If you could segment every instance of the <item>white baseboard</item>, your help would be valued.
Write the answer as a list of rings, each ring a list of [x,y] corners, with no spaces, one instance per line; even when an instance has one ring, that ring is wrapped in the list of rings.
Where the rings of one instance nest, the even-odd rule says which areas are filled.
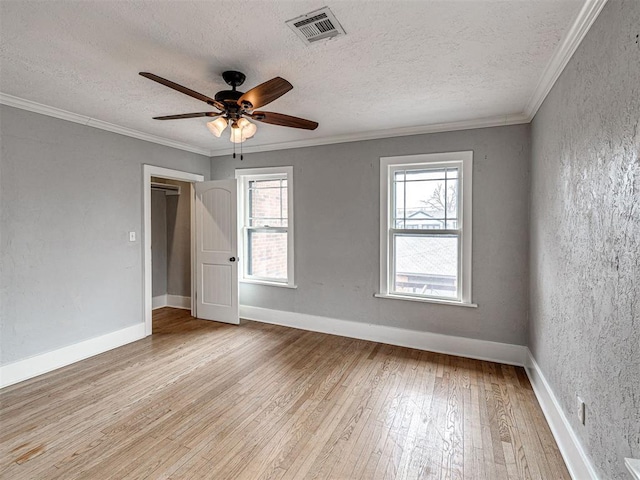
[[[525,368],[539,403],[545,416],[571,476],[575,480],[598,480],[598,477],[559,403],[554,393],[531,353],[527,348],[528,356]]]
[[[138,340],[145,337],[145,326],[143,322],[114,332],[90,339],[49,352],[38,355],[5,365],[0,367],[0,388],[8,386],[40,375],[90,357]]]
[[[158,296],[152,297],[152,310],[153,310],[167,306],[167,294],[163,294]]]
[[[291,312],[274,310],[244,305],[240,305],[240,318],[306,330],[343,336],[423,350],[519,366],[523,366],[526,358],[527,347],[523,346],[433,333],[409,330],[392,327]]]
[[[187,309],[191,310],[191,297],[167,294],[167,305],[174,308]]]
[[[152,308],[153,310],[167,306],[175,308],[186,309],[191,310],[191,297],[168,294],[164,294],[152,298]]]

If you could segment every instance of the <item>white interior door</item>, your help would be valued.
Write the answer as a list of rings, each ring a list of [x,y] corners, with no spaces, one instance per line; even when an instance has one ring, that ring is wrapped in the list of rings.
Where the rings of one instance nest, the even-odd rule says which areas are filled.
[[[195,183],[196,200],[195,204],[196,260],[196,317],[204,319],[239,324],[238,291],[237,232],[237,181],[232,180],[201,182]]]

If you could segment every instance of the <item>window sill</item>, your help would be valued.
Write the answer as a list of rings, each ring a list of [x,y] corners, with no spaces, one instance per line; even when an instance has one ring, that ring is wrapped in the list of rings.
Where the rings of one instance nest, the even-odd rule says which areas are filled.
[[[479,306],[474,303],[468,303],[457,301],[448,300],[431,298],[422,298],[407,296],[396,295],[375,293],[374,297],[378,298],[408,301],[438,304],[455,306],[472,308],[476,308]]]
[[[260,285],[280,287],[282,288],[297,289],[297,285],[291,285],[282,283],[265,281],[257,280],[253,280],[243,279],[238,281],[240,282],[238,283]]]

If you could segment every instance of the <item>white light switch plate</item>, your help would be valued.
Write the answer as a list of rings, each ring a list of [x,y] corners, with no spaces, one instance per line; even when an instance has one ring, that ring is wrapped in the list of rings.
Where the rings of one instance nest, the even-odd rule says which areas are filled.
[[[133,232],[129,232],[129,241],[131,242],[135,242],[136,240],[136,232],[132,231]]]

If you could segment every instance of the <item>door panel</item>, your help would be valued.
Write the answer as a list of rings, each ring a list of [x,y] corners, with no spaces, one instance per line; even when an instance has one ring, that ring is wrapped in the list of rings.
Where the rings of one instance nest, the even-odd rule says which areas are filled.
[[[203,277],[202,284],[212,287],[204,290],[202,300],[204,304],[210,305],[231,306],[232,302],[231,281],[232,283],[232,267],[225,265],[217,265],[203,264]]]
[[[238,298],[238,273],[236,227],[237,203],[237,187],[236,180],[218,181],[195,183],[196,199],[196,294],[196,317],[204,319],[239,324]]]
[[[208,227],[202,230],[202,247],[203,251],[212,252],[228,252],[231,248],[232,227],[235,226],[235,219],[231,220],[231,195],[229,191],[219,188],[213,188],[202,193],[202,208],[200,211],[200,223],[206,226],[210,218],[215,220]]]

